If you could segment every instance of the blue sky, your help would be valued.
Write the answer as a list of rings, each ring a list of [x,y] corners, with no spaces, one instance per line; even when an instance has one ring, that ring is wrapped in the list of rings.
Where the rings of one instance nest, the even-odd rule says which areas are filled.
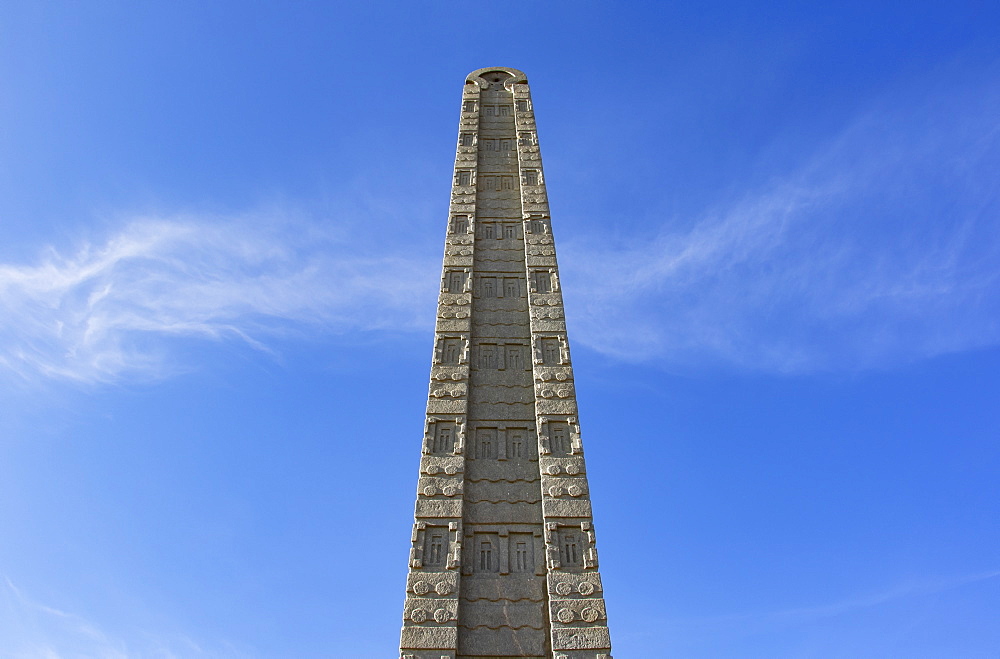
[[[398,640],[438,279],[462,81],[475,68],[500,65],[523,69],[532,83],[563,280],[610,622],[617,658],[995,657],[1000,650],[1000,415],[1000,9],[994,3],[465,3],[7,2],[0,11],[0,587],[0,657],[392,657]]]

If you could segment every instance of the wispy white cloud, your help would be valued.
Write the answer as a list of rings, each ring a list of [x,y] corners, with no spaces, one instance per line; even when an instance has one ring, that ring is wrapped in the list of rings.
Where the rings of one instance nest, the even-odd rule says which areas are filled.
[[[712,363],[783,372],[874,367],[1000,343],[1000,145],[1000,121],[995,111],[1000,95],[998,77],[987,75],[966,86],[947,80],[912,93],[903,89],[860,116],[796,171],[776,178],[772,184],[709,210],[691,224],[663,218],[664,231],[649,243],[609,245],[603,235],[563,242],[561,254],[574,338],[606,354],[630,360],[656,360],[677,366]]]
[[[250,649],[238,649],[230,642],[222,642],[216,649],[207,649],[187,636],[171,634],[157,635],[139,631],[129,639],[113,634],[87,617],[48,606],[32,599],[5,576],[0,583],[0,655],[12,659],[66,659],[82,657],[97,659],[178,659],[182,657],[220,657],[232,658],[253,656]]]
[[[411,329],[429,323],[433,302],[435,264],[398,252],[388,254],[363,247],[341,234],[320,231],[312,223],[269,217],[210,218],[208,217],[134,218],[101,242],[79,246],[69,254],[50,246],[36,264],[0,266],[0,365],[25,377],[44,376],[90,382],[110,381],[123,377],[158,377],[185,366],[177,348],[177,338],[234,339],[267,351],[270,338],[309,327],[330,333],[377,329]]]

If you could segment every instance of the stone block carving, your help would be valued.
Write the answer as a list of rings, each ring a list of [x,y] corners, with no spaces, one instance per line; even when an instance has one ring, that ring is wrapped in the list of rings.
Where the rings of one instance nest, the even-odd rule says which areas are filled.
[[[610,649],[610,635],[607,627],[592,626],[587,628],[561,628],[553,629],[552,638],[553,649],[562,650]]]
[[[462,501],[455,499],[431,499],[420,495],[415,504],[415,517],[420,518],[460,518],[462,515]]]
[[[408,649],[444,649],[457,647],[457,627],[435,626],[411,626],[412,624],[403,627],[401,635],[401,646]],[[409,621],[408,617],[404,619]]]

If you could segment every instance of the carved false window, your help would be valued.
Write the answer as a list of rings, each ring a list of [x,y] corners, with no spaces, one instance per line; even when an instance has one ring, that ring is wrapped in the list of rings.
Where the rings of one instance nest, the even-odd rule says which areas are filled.
[[[499,151],[504,152],[510,152],[514,150],[514,145],[513,140],[509,139],[499,140]]]
[[[448,550],[448,533],[446,529],[440,528],[429,527],[425,533],[426,542],[423,560],[424,567],[440,567],[444,566],[447,560]]]
[[[498,106],[498,116],[505,117],[511,116],[513,113],[513,107],[505,104]]]
[[[537,171],[532,170],[528,170],[523,173],[523,177],[524,185],[529,186],[533,186],[538,185],[539,180],[539,176]]]
[[[529,542],[519,541],[515,545],[513,571],[524,572],[533,570],[533,566],[529,565]]]
[[[572,451],[571,439],[568,424],[564,422],[549,421],[548,425],[550,449],[552,455],[557,457],[570,455]]]
[[[528,112],[528,100],[516,100],[517,112]]]
[[[475,136],[474,133],[468,132],[464,132],[460,134],[460,146],[466,147],[470,147],[474,145]]]
[[[484,277],[480,279],[481,285],[481,296],[484,298],[493,298],[497,297],[496,277]]]
[[[511,298],[516,298],[520,297],[520,289],[519,280],[515,278],[505,278],[503,282],[504,288],[504,297]]]
[[[505,356],[506,360],[505,367],[511,370],[523,370],[524,364],[522,357],[522,347],[515,345],[508,345],[505,349]]]
[[[545,338],[541,340],[541,351],[542,363],[546,365],[556,365],[561,363],[561,347],[558,338]]]
[[[517,239],[517,230],[516,225],[508,224],[503,226],[503,239]]]
[[[497,428],[480,428],[477,432],[477,436],[476,455],[477,459],[496,459],[497,455]]]
[[[453,217],[450,228],[450,233],[455,234],[464,234],[468,232],[468,216],[461,215]]]
[[[502,176],[502,190],[515,190],[514,181],[514,176]]]
[[[460,293],[464,292],[466,275],[464,272],[453,271],[448,274],[446,282],[447,288],[447,292],[452,293]]]
[[[560,560],[563,567],[580,567],[583,563],[583,556],[582,539],[579,531],[572,529],[564,529],[559,532],[560,546]]]
[[[455,365],[459,363],[462,349],[461,340],[457,338],[449,338],[442,341],[441,358],[441,363],[445,365]]]
[[[530,220],[528,223],[528,231],[533,234],[541,234],[545,232],[545,226],[543,221],[539,220]]]
[[[530,131],[523,131],[518,133],[518,141],[519,145],[530,146],[534,145],[535,143],[534,133]]]
[[[482,369],[497,369],[499,365],[498,362],[498,346],[494,345],[485,344],[480,346],[479,363],[479,367]]]
[[[532,274],[535,291],[537,293],[543,294],[551,292],[551,275],[549,272],[541,271],[537,271]]]
[[[488,117],[492,117],[496,115],[496,106],[491,105],[487,105],[483,107],[483,114]]]
[[[493,538],[485,534],[477,535],[476,544],[475,571],[482,573],[494,573],[499,571],[499,559],[496,544]]]
[[[511,572],[531,573],[535,570],[533,555],[533,538],[528,534],[522,534],[518,533],[510,535],[509,567]]]
[[[484,239],[495,239],[495,225],[491,223],[482,223],[480,230],[481,237]]]
[[[461,186],[467,186],[471,185],[472,179],[472,174],[471,170],[461,170],[457,172],[457,184]]]
[[[442,422],[435,423],[435,431],[432,444],[432,454],[439,455],[444,455],[451,454],[454,449],[455,428],[453,424]]]
[[[507,449],[507,457],[510,459],[520,459],[528,457],[528,452],[526,431],[522,429],[509,429],[507,433],[508,444]]]
[[[463,102],[463,112],[475,112],[476,108],[476,102],[472,100]]]

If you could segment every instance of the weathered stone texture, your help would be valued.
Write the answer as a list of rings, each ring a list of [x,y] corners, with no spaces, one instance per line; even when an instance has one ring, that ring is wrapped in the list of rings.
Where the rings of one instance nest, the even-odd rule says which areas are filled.
[[[508,657],[535,659],[612,659],[598,563],[559,276],[532,103],[526,77],[514,68],[490,68],[471,73],[464,87],[428,398],[400,652],[403,659],[497,659]]]

